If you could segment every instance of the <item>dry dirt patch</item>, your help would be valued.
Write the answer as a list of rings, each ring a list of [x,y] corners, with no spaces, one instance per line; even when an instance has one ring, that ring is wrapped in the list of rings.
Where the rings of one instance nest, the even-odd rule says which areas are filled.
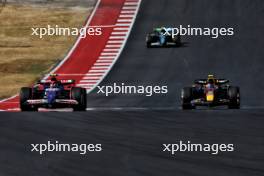
[[[47,25],[74,28],[74,27],[81,28],[92,9],[93,8],[81,7],[74,8],[70,7],[60,7],[58,8],[54,7],[37,5],[13,4],[12,3],[5,6],[5,7],[0,14],[0,80],[1,84],[0,89],[0,98],[8,97],[17,93],[22,86],[27,86],[31,84],[43,74],[47,73],[57,62],[65,56],[68,51],[73,45],[76,40],[76,36],[46,36],[42,39],[31,35],[32,32],[31,27],[47,27]]]

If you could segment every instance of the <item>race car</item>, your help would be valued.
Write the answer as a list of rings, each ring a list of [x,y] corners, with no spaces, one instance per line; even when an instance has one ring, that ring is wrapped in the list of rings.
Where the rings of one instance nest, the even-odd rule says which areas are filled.
[[[75,87],[75,80],[58,80],[56,74],[51,74],[49,80],[41,80],[36,83],[33,87],[25,87],[21,88],[20,93],[20,107],[21,111],[38,111],[38,108],[48,108],[52,109],[63,108],[73,108],[74,111],[86,111],[86,89],[79,87]]]
[[[161,28],[156,28],[146,36],[146,46],[149,48],[154,47],[158,47],[175,46],[181,46],[181,36],[179,35],[176,36],[172,35],[173,29],[174,28],[159,27]]]
[[[240,107],[240,91],[239,87],[229,85],[229,80],[225,79],[218,79],[213,76],[215,75],[208,75],[208,79],[199,79],[194,81],[194,85],[191,87],[186,87],[182,89],[181,97],[182,103],[182,109],[195,109],[196,106],[207,106],[211,107],[223,105],[227,105],[229,109],[239,109]]]

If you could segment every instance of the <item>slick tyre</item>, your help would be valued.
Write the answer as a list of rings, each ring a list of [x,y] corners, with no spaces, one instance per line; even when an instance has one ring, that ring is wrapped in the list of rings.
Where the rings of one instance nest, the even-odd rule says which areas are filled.
[[[72,99],[76,100],[78,103],[79,104],[73,107],[74,111],[85,111],[86,109],[86,89],[77,87],[74,87],[73,89],[72,87],[71,94]]]
[[[229,103],[228,106],[229,109],[240,109],[240,92],[239,87],[230,87],[228,90]]]
[[[20,94],[20,107],[21,111],[36,111],[36,108],[32,107],[31,106],[26,104],[27,100],[31,99],[32,97],[32,89],[27,87],[23,87],[22,89],[21,87]]]
[[[151,48],[151,42],[146,42],[146,46],[147,48]]]
[[[180,47],[182,45],[181,40],[181,36],[179,35],[177,35],[175,44],[176,44],[177,47]]]
[[[191,102],[193,98],[193,92],[191,87],[186,87],[182,89],[182,96],[181,94],[182,102],[182,109],[184,110],[193,109],[196,107],[192,105]]]
[[[147,48],[151,48],[151,44],[152,40],[150,36],[147,36],[146,41],[146,46]]]

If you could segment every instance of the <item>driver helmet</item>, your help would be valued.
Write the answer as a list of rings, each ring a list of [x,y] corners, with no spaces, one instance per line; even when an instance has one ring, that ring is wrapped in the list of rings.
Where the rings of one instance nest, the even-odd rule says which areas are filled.
[[[52,77],[51,80],[50,87],[52,88],[56,87],[57,81],[56,77]]]

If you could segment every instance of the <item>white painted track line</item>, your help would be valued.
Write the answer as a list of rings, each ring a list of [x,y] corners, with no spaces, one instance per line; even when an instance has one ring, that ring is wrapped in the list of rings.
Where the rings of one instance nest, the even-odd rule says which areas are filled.
[[[118,19],[117,22],[132,22],[132,20],[130,19]]]
[[[118,43],[122,44],[123,42],[124,41],[111,40],[110,39],[107,43],[107,44],[116,43],[114,44]]]
[[[112,28],[112,32],[107,42],[98,59],[94,64],[87,74],[87,75],[82,78],[79,85],[81,85],[87,89],[87,93],[88,93],[94,89],[107,74],[111,69],[116,61],[119,57],[124,47],[136,18],[141,2],[141,0],[126,0],[121,10],[116,23]]]
[[[121,46],[122,45],[117,45],[111,44],[113,45],[106,45],[105,49],[106,48],[120,48]]]

